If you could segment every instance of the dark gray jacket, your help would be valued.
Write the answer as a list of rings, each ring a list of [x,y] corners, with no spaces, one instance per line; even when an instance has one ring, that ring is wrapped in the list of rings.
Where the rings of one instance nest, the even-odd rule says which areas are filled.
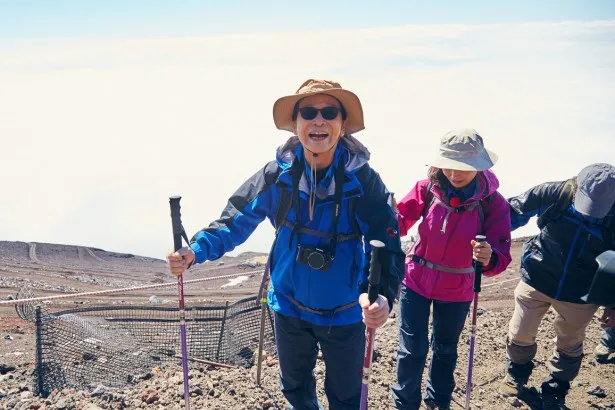
[[[572,203],[560,217],[546,221],[539,234],[531,238],[524,244],[520,272],[522,279],[528,284],[543,293],[557,300],[575,303],[585,303],[580,298],[587,294],[598,266],[595,258],[607,249],[615,250],[615,242],[611,239],[605,240],[605,219],[597,219],[584,216],[576,211]],[[534,216],[542,216],[558,199],[564,185],[564,181],[543,183],[532,188],[523,194],[509,199],[512,230],[524,225]],[[615,207],[609,212],[609,218],[615,213]]]

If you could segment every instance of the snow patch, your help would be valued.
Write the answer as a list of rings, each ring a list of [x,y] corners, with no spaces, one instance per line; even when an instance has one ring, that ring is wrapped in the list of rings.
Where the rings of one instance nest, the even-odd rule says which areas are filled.
[[[221,288],[235,286],[249,279],[249,276],[239,276],[235,278],[229,280],[229,282],[221,286]]]

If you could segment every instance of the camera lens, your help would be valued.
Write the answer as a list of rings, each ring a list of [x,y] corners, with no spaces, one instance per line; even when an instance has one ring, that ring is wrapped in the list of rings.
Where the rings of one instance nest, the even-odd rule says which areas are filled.
[[[312,252],[308,255],[307,260],[308,264],[312,269],[319,270],[323,268],[325,264],[325,260],[324,256],[320,253],[316,252]]]

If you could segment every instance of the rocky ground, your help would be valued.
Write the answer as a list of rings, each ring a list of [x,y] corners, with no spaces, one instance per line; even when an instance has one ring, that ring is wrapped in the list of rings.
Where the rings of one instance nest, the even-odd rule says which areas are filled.
[[[120,388],[97,385],[82,391],[70,389],[55,391],[47,398],[33,396],[34,329],[31,323],[19,319],[11,308],[0,308],[0,409],[184,409],[182,369],[177,365],[153,369],[139,382]],[[36,296],[107,289],[169,281],[163,261],[87,248],[44,244],[30,244],[14,242],[0,242],[0,300],[16,294],[22,284],[29,283]],[[540,400],[534,387],[521,399],[502,399],[497,393],[497,385],[505,370],[505,340],[508,321],[512,313],[512,291],[516,285],[519,243],[514,243],[513,250],[515,263],[504,273],[495,278],[485,279],[480,304],[474,370],[473,409],[540,409]],[[278,384],[278,366],[274,355],[266,355],[261,387],[255,386],[255,368],[221,368],[195,363],[190,364],[191,405],[193,409],[282,409],[286,406]],[[601,332],[595,320],[589,327],[585,350],[587,354],[579,376],[574,382],[567,403],[570,410],[601,409],[615,409],[615,360],[602,364],[595,361],[591,354]],[[263,254],[245,254],[235,258],[225,258],[219,262],[199,267],[187,280],[203,275],[218,276],[235,272],[246,272],[247,280],[234,287],[221,287],[227,280],[200,283],[186,289],[187,299],[195,304],[200,300],[234,300],[255,294],[261,275],[250,273],[262,268]],[[397,343],[397,319],[394,311],[388,323],[377,332],[375,359],[370,387],[369,409],[389,409],[391,400],[390,387],[395,381],[395,366]],[[545,363],[554,347],[553,312],[548,312],[538,334],[539,346],[536,369],[530,382],[530,386],[538,386],[547,373]],[[68,300],[47,305],[52,309],[87,303],[94,306],[109,304],[147,304],[153,292],[129,293],[79,300]],[[464,409],[469,334],[466,326],[460,345],[453,409]],[[316,375],[319,394],[326,408],[324,389],[324,363],[318,359]],[[176,303],[175,288],[155,292],[156,297]]]

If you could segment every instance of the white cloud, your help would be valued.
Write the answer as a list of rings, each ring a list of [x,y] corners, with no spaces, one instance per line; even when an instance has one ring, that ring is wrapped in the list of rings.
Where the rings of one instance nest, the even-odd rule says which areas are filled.
[[[504,195],[514,195],[542,181],[564,179],[593,161],[613,162],[615,89],[615,21],[484,25],[430,25],[358,30],[339,30],[208,37],[84,40],[0,40],[0,171],[4,185],[1,195],[0,237],[5,240],[41,241],[87,245],[161,258],[172,243],[167,197],[181,193],[184,224],[190,235],[218,216],[230,194],[250,175],[272,158],[276,148],[287,136],[273,127],[270,110],[276,97],[293,92],[302,81],[311,77],[336,79],[360,95],[365,111],[367,130],[356,135],[372,150],[372,162],[391,190],[403,196],[426,171],[424,164],[436,149],[440,135],[452,128],[471,125],[482,133],[488,146],[501,155],[495,169]],[[264,223],[240,250],[267,251],[272,238],[272,229]],[[536,230],[532,226],[516,234]]]

